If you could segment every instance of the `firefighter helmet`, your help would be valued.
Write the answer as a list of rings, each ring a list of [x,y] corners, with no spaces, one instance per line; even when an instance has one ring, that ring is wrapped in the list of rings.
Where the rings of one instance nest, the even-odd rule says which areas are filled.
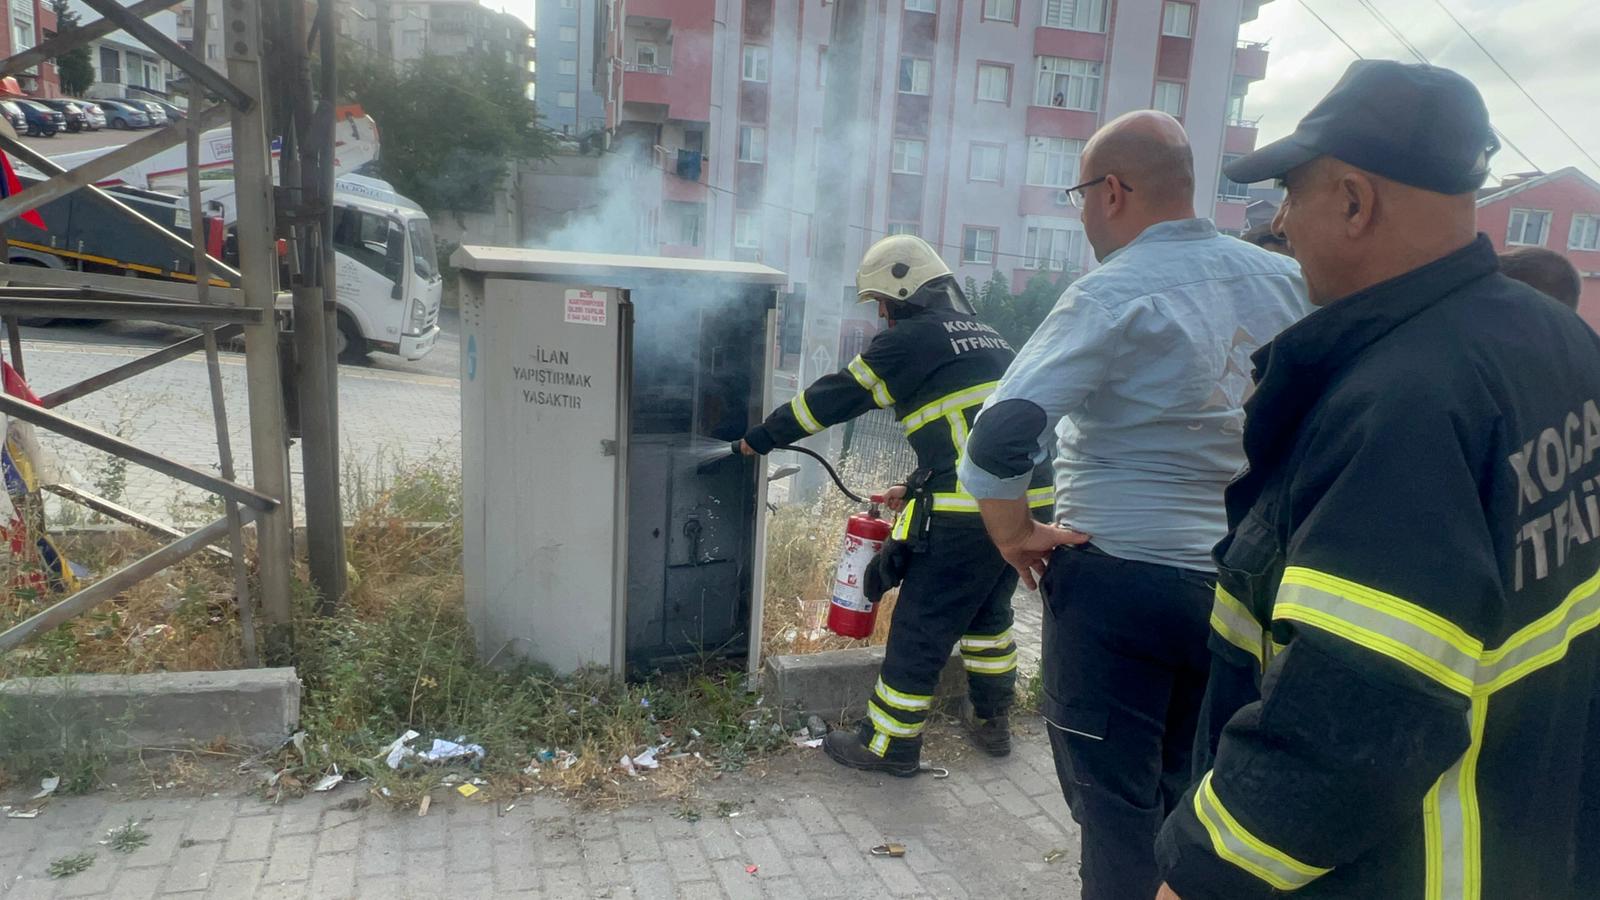
[[[953,278],[952,271],[930,245],[919,237],[904,234],[889,236],[878,241],[867,250],[858,269],[855,285],[861,302],[901,301],[924,306],[915,299],[923,287],[940,278]]]

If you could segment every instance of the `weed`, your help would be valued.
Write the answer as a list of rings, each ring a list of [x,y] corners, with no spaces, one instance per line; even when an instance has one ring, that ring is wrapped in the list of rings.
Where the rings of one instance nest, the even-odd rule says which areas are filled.
[[[58,879],[78,874],[88,869],[96,859],[96,854],[89,852],[82,852],[74,855],[57,858],[50,862],[47,871],[50,877]]]
[[[150,833],[140,828],[138,822],[131,818],[124,825],[113,829],[108,833],[107,845],[115,852],[126,854],[130,853],[146,845],[151,837]]]
[[[37,695],[9,694],[0,698],[0,758],[10,779],[27,783],[51,774],[61,778],[57,791],[62,794],[85,793],[97,787],[112,761],[114,739],[127,723],[127,719],[105,716],[86,709],[83,700],[70,704],[73,714],[64,714],[69,704],[55,703]]]
[[[732,801],[723,800],[719,800],[716,805],[716,813],[719,818],[732,818],[737,811],[740,805]]]
[[[687,799],[680,799],[680,805],[672,812],[672,817],[692,824],[700,821],[702,817],[701,811]]]

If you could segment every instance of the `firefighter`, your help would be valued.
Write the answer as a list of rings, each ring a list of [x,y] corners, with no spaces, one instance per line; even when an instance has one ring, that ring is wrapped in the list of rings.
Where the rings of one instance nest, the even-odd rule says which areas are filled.
[[[998,757],[1010,753],[1009,711],[1014,697],[1017,659],[1011,600],[1018,578],[985,535],[975,499],[963,490],[955,474],[972,421],[1015,355],[1006,340],[975,316],[949,268],[929,244],[914,236],[896,234],[874,244],[863,257],[855,282],[861,302],[875,302],[887,326],[842,371],[820,378],[746,434],[741,449],[747,454],[765,454],[874,409],[893,409],[917,457],[917,470],[888,492],[892,508],[901,510],[892,535],[866,574],[867,597],[875,601],[886,589],[900,583],[883,665],[863,721],[855,730],[835,730],[824,739],[829,757],[852,768],[909,777],[919,771],[923,726],[932,706],[936,684],[954,645],[960,645],[976,719],[970,735],[979,749]],[[1053,501],[1050,471],[1045,464],[1034,473],[1031,505],[1047,511]]]
[[[1497,145],[1482,98],[1472,84],[1449,70],[1387,61],[1357,61],[1290,136],[1226,167],[1235,182],[1281,179],[1287,195],[1277,217],[1319,309],[1255,354],[1257,380],[1243,439],[1249,468],[1225,492],[1230,531],[1216,551],[1220,571],[1211,622],[1210,736],[1199,780],[1167,820],[1156,845],[1165,900],[1244,900],[1273,897],[1471,900],[1594,897],[1595,801],[1600,673],[1600,339],[1575,314],[1498,272],[1494,246],[1477,229],[1475,199]]]

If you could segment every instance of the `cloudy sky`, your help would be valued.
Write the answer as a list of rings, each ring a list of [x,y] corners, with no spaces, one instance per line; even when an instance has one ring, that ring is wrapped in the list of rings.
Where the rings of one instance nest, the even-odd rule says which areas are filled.
[[[1454,69],[1472,79],[1483,93],[1496,128],[1527,155],[1503,147],[1493,166],[1496,176],[1537,168],[1548,172],[1571,164],[1600,180],[1600,168],[1578,149],[1600,160],[1600,106],[1596,96],[1600,89],[1600,19],[1585,0],[1526,0],[1514,4],[1505,0],[1370,0],[1393,27],[1433,63]],[[1359,0],[1272,0],[1262,7],[1260,18],[1242,27],[1241,39],[1271,42],[1267,78],[1252,87],[1246,105],[1246,116],[1259,116],[1262,143],[1291,132],[1297,120],[1333,85],[1355,56],[1307,11],[1307,4],[1363,56],[1413,60],[1408,51]],[[1443,3],[1578,144],[1566,139],[1447,15],[1439,3]]]
[[[1585,157],[1517,88],[1440,8],[1447,7],[1577,142],[1589,154],[1600,160],[1600,64],[1600,16],[1583,0],[1369,0],[1399,32],[1433,63],[1453,68],[1472,79],[1484,94],[1495,126],[1532,160],[1509,147],[1502,149],[1493,168],[1497,176],[1537,168],[1548,171],[1574,164],[1600,180],[1600,167]],[[1290,132],[1298,119],[1333,85],[1355,55],[1307,11],[1307,4],[1363,56],[1412,60],[1406,49],[1359,0],[1269,0],[1257,20],[1242,26],[1241,39],[1271,42],[1267,80],[1252,86],[1246,115],[1260,117],[1262,143]],[[533,23],[535,0],[486,0],[485,5],[502,8]]]

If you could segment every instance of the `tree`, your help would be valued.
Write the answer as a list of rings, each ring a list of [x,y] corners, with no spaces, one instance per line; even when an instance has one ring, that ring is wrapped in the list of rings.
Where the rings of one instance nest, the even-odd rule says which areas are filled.
[[[86,45],[81,45],[52,59],[52,63],[56,66],[60,85],[63,92],[70,96],[80,96],[92,86],[95,77],[90,48]],[[69,6],[69,0],[51,0],[51,8],[57,18],[56,34],[65,35],[81,26],[79,15]]]
[[[1015,348],[1020,349],[1049,313],[1072,277],[1068,272],[1053,279],[1046,271],[1041,270],[1033,275],[1021,293],[1013,293],[1005,276],[998,271],[986,282],[980,285],[970,278],[966,279],[965,290],[980,319],[995,329]]]
[[[481,55],[458,59],[427,55],[413,63],[399,67],[362,51],[351,51],[341,59],[340,81],[344,92],[377,122],[383,142],[377,173],[431,213],[488,209],[510,166],[520,159],[548,159],[556,145],[549,131],[539,125],[537,111],[526,95],[526,73],[492,55]]]

